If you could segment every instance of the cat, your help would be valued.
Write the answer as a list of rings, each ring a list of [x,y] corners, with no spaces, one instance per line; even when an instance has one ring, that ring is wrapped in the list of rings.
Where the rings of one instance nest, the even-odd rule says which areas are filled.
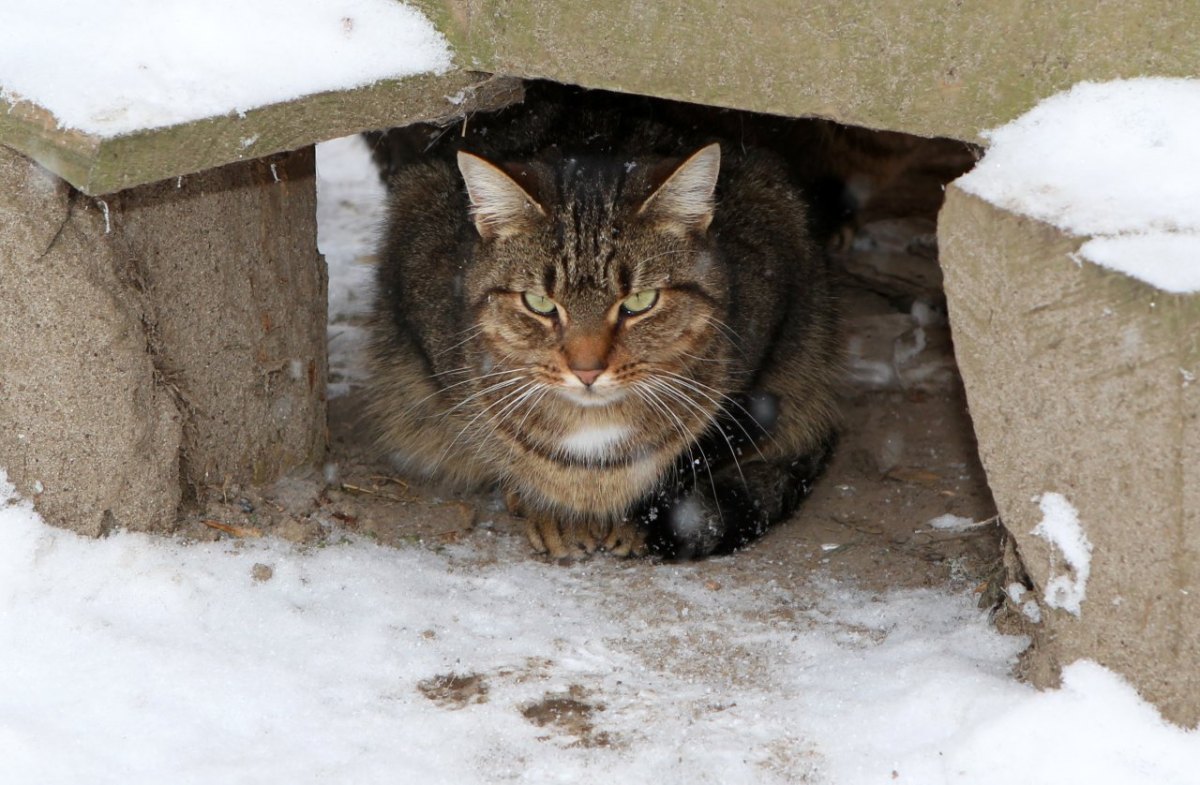
[[[744,546],[791,512],[824,466],[836,433],[840,346],[836,297],[828,263],[810,234],[807,207],[781,159],[766,151],[705,137],[703,129],[663,117],[648,100],[551,87],[527,97],[526,104],[488,118],[472,118],[467,135],[429,127],[411,130],[405,145],[423,152],[391,164],[387,226],[381,246],[372,328],[368,411],[383,446],[405,471],[459,486],[499,485],[526,522],[534,550],[559,558],[605,550],[617,555],[654,553],[673,558],[696,558]]]

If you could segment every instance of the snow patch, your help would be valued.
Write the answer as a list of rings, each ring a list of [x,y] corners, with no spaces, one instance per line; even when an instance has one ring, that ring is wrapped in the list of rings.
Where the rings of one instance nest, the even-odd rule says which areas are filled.
[[[329,319],[328,333],[329,397],[334,398],[348,394],[368,377],[366,352],[367,331],[364,325],[374,296],[375,252],[386,214],[385,190],[364,139],[356,135],[316,145],[316,169],[318,246],[328,265]]]
[[[933,529],[939,530],[956,531],[964,531],[972,528],[978,525],[972,518],[964,517],[951,514],[944,514],[928,521],[928,525]]]
[[[1080,254],[1094,263],[1139,279],[1164,291],[1181,294],[1200,292],[1200,232],[1175,233],[1159,233],[1098,237],[1089,240],[1080,248]]]
[[[209,0],[201,4],[184,0],[123,0],[118,3],[100,3],[89,0],[6,0],[0,4],[0,97],[10,102],[30,101],[50,111],[62,126],[106,137],[235,113],[324,91],[350,89],[383,80],[450,68],[452,58],[446,41],[419,12],[393,0]]]
[[[1042,220],[1077,235],[1095,237],[1080,248],[1082,257],[1165,290],[1178,293],[1200,292],[1200,166],[1200,79],[1139,78],[1101,83],[1084,82],[1047,99],[1015,121],[986,133],[990,148],[975,169],[956,182],[959,187],[1002,208]]]
[[[706,512],[703,503],[697,494],[690,494],[677,502],[669,511],[669,519],[671,528],[682,536],[694,535],[711,528],[713,524]]]
[[[1086,597],[1086,586],[1090,573],[1090,564],[1093,547],[1086,535],[1080,522],[1078,512],[1063,495],[1056,493],[1046,493],[1032,500],[1039,504],[1043,515],[1042,520],[1031,532],[1047,542],[1057,555],[1052,562],[1050,577],[1044,590],[1044,601],[1047,606],[1068,611],[1078,617],[1081,613],[1081,604]],[[1067,569],[1061,573],[1056,573],[1056,563],[1059,557]]]

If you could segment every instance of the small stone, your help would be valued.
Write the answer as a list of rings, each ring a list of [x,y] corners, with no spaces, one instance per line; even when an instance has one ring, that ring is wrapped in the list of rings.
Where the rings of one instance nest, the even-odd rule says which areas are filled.
[[[273,569],[270,565],[259,563],[255,563],[252,568],[251,573],[253,581],[261,583],[270,580],[273,576]]]
[[[290,518],[280,524],[275,533],[280,537],[291,542],[302,545],[314,543],[321,537],[322,533],[321,527],[315,521]]]

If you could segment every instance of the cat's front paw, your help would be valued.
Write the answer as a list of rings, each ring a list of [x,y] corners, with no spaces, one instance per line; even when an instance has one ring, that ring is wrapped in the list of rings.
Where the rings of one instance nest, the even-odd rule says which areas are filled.
[[[614,525],[603,541],[603,547],[609,553],[618,557],[639,557],[648,554],[648,547],[646,530],[636,524],[626,521]]]
[[[648,550],[646,532],[643,528],[627,521],[611,527],[578,521],[562,520],[551,514],[539,512],[526,506],[516,492],[510,492],[505,495],[506,506],[510,514],[524,519],[527,538],[536,552],[557,560],[572,560],[586,557],[601,549],[616,557],[635,557],[647,555]]]
[[[527,538],[535,551],[556,560],[572,560],[587,557],[598,549],[600,542],[587,526],[571,522],[564,522],[551,515],[532,512],[527,512],[525,517]]]

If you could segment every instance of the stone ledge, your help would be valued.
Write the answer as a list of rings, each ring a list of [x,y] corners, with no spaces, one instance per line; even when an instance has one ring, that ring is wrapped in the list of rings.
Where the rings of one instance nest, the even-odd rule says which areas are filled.
[[[242,115],[229,115],[107,139],[60,127],[54,117],[41,107],[25,102],[10,104],[0,99],[0,143],[29,157],[88,195],[99,195],[303,147],[365,130],[430,120],[510,103],[521,95],[518,82],[477,73],[455,72],[440,76],[424,75],[380,83],[356,90],[327,92],[249,111]]]

